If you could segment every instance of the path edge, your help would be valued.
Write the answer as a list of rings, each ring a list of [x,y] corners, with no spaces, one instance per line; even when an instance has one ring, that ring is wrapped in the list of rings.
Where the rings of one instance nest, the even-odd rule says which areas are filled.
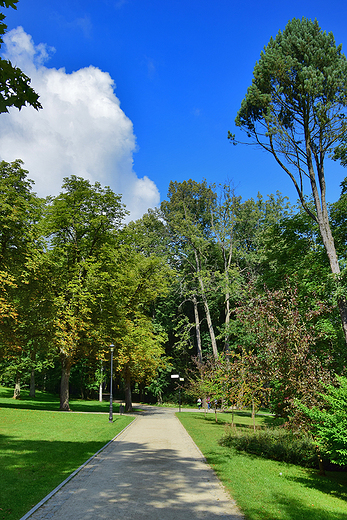
[[[31,509],[23,516],[18,520],[26,520],[35,512],[46,502],[53,496],[66,484],[75,476],[89,463],[100,453],[105,449],[113,442],[128,428],[139,418],[135,417],[133,421],[132,421],[122,430],[113,438],[109,441],[77,469],[73,472],[62,482]]]
[[[219,477],[215,469],[210,465],[205,456],[190,434],[183,425],[179,418],[177,414],[179,412],[175,412],[174,416],[177,420],[182,428],[186,433],[189,437],[199,453],[203,461],[211,470],[214,475],[217,482],[228,498],[234,503],[240,514],[240,520],[246,520],[243,512],[237,502],[233,497],[231,493]]]

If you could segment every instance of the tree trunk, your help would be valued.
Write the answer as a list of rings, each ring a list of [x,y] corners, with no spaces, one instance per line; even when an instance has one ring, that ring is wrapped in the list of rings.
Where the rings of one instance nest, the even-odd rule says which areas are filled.
[[[252,415],[253,427],[254,431],[256,431],[255,418],[255,403],[253,398],[252,400]]]
[[[339,279],[341,271],[339,266],[338,259],[334,242],[329,222],[324,219],[318,219],[318,222],[325,249],[330,262],[331,272],[337,277],[337,283],[339,283]],[[339,297],[337,301],[342,325],[346,343],[347,345],[347,302],[343,297]]]
[[[319,475],[324,476],[326,476],[323,459],[321,453],[319,446],[316,446],[317,454],[318,458],[319,470]]]
[[[30,383],[30,388],[29,395],[30,397],[34,397],[36,396],[35,389],[35,371],[33,368],[31,372]]]
[[[307,159],[312,192],[314,200],[317,216],[317,220],[325,249],[330,263],[331,271],[337,278],[339,283],[340,268],[336,251],[334,240],[331,229],[329,219],[329,215],[326,202],[326,190],[324,169],[323,165],[317,168],[320,191],[320,196],[319,193],[312,161],[309,132],[305,128],[305,135]],[[347,303],[344,297],[338,297],[338,304],[346,345],[347,343]]]
[[[195,258],[196,264],[196,270],[201,291],[201,295],[204,305],[207,323],[210,337],[212,346],[213,355],[215,359],[218,359],[218,350],[211,317],[208,303],[205,292],[204,284],[201,272],[198,254],[196,249],[194,249]]]
[[[100,376],[100,380],[101,380],[99,387],[99,402],[102,402],[103,398],[102,400],[103,383],[103,366],[101,362]]]
[[[192,299],[194,308],[195,324],[196,333],[197,347],[197,354],[199,363],[202,363],[202,346],[201,341],[200,326],[200,322],[198,308],[198,304],[197,300],[196,295],[193,295]]]
[[[16,400],[20,399],[21,385],[20,378],[20,374],[17,373],[16,375],[16,379],[14,391],[13,399],[17,399]]]
[[[225,345],[224,349],[226,354],[228,354],[230,349],[229,348],[229,334],[230,314],[230,295],[228,291],[225,296]]]
[[[214,332],[214,330],[210,313],[209,307],[205,293],[203,293],[202,296],[203,302],[204,304],[207,323],[210,337],[212,346],[213,355],[215,359],[218,359],[218,352],[216,340]],[[201,281],[201,286],[202,284],[202,279]]]
[[[131,382],[130,371],[128,367],[126,367],[125,372],[125,412],[132,412],[132,401],[131,386]]]
[[[72,364],[71,359],[63,356],[62,365],[61,381],[60,392],[60,411],[70,411],[69,402],[69,382],[70,372]]]
[[[139,399],[141,403],[144,403],[145,401],[145,397],[144,386],[142,385],[140,385],[139,390]]]

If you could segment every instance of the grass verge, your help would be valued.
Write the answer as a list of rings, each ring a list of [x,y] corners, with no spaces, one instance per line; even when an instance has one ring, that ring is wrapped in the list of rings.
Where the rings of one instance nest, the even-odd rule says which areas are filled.
[[[176,415],[180,420],[220,479],[236,501],[248,520],[347,520],[347,476],[345,472],[328,472],[326,477],[319,476],[317,470],[305,469],[294,465],[262,458],[238,452],[233,448],[222,447],[218,443],[219,439],[223,436],[226,423],[230,422],[230,414],[219,414],[217,424],[213,416],[187,412]],[[252,420],[243,413],[235,416],[237,426],[250,424]],[[265,416],[256,418],[260,423],[268,422],[269,418]]]
[[[0,494],[0,519],[18,520],[82,464],[130,423],[133,418],[126,416],[114,416],[114,422],[109,424],[107,415],[96,413],[68,413],[44,409],[48,398],[48,408],[55,404],[48,395],[44,400],[42,395],[31,402],[32,409],[25,409],[25,400],[14,401],[4,397],[3,392],[0,401],[0,473],[1,477]],[[90,402],[79,402],[82,411],[94,409]],[[99,409],[95,401],[96,411],[105,411]]]

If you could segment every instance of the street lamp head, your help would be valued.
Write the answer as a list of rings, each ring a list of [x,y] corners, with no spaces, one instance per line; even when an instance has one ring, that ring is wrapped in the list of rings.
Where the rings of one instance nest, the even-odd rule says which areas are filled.
[[[111,343],[110,348],[111,352],[115,351],[114,350],[114,345],[112,344]]]

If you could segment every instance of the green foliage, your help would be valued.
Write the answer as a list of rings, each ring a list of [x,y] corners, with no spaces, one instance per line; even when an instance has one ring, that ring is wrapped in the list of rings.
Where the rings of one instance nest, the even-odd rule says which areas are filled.
[[[3,161],[0,164],[0,267],[12,270],[19,264],[23,266],[29,251],[30,246],[38,239],[39,231],[37,227],[38,222],[42,216],[43,206],[43,200],[38,198],[32,191],[32,186],[33,182],[27,179],[28,172],[22,168],[23,162],[19,160],[10,163]]]
[[[316,468],[318,464],[317,452],[315,444],[309,436],[303,433],[290,431],[283,429],[272,429],[268,428],[251,431],[242,430],[229,427],[220,441],[222,446],[231,447],[235,447],[238,451],[242,451],[262,457],[285,462],[302,466]]]
[[[38,100],[39,96],[30,86],[31,80],[17,67],[13,66],[11,62],[0,58],[0,113],[6,113],[11,106],[15,107],[20,110],[24,106],[28,104],[35,108],[37,110],[42,107]],[[0,12],[0,47],[3,42],[2,36],[4,35],[7,29],[7,25],[4,23],[5,15]],[[16,9],[17,0],[1,0],[0,6],[8,8],[11,7]]]
[[[175,182],[170,182],[168,194],[169,200],[161,202],[161,211],[166,223],[170,239],[171,251],[170,260],[172,265],[180,275],[181,295],[183,300],[197,301],[197,296],[201,301],[205,313],[210,340],[214,357],[217,358],[218,353],[212,316],[211,299],[215,293],[215,278],[214,273],[216,269],[212,267],[215,263],[213,232],[211,213],[216,203],[216,193],[207,185],[206,181],[199,183],[190,179],[181,183]],[[196,328],[199,328],[200,319],[197,315],[198,307],[195,307],[195,318]],[[198,340],[198,354],[201,358],[202,348]]]
[[[299,405],[310,420],[311,424],[310,429],[322,451],[327,453],[331,462],[341,465],[347,465],[347,378],[341,376],[337,378],[337,386],[330,385],[326,387],[326,393],[321,394],[323,401],[323,408],[314,407],[310,408],[301,404]]]
[[[151,392],[157,399],[157,404],[163,404],[163,394],[165,390],[170,384],[170,374],[172,371],[172,367],[168,360],[166,360],[162,367],[159,368],[157,372],[157,377],[151,381],[150,385],[148,385],[147,390]]]
[[[96,348],[99,330],[95,325],[94,318],[97,305],[102,297],[99,291],[102,277],[102,265],[99,259],[103,251],[114,243],[115,232],[119,228],[125,212],[120,200],[120,196],[114,194],[110,188],[102,188],[98,182],[92,186],[89,181],[75,176],[64,179],[63,192],[49,202],[43,226],[44,231],[49,240],[49,247],[46,252],[46,259],[51,275],[51,290],[54,319],[54,342],[63,356],[70,359],[71,364],[80,353]]]
[[[11,163],[0,162],[0,278],[1,282],[0,287],[0,339],[2,348],[0,352],[1,370],[3,378],[8,381],[12,379],[17,381],[33,370],[40,371],[51,364],[51,355],[48,351],[47,343],[49,336],[47,294],[45,290],[45,271],[42,266],[43,240],[40,231],[40,223],[44,208],[44,201],[36,196],[32,191],[32,181],[27,179],[28,172],[22,168],[22,162],[18,160]]]
[[[347,232],[347,176],[341,183],[341,194],[338,201],[331,204],[330,211],[332,227],[334,234],[334,238],[339,255],[342,267],[346,268],[347,262],[346,254]]]
[[[337,301],[339,296],[346,286],[343,270],[340,277],[332,277],[327,258],[317,224],[301,208],[292,208],[297,211],[280,218],[269,228],[265,237],[263,259],[261,267],[261,273],[257,283],[259,291],[264,283],[269,289],[285,289],[289,285],[296,287],[296,296],[298,303],[298,308],[303,316],[311,309],[315,309],[314,325],[316,333],[315,349],[317,357],[324,358],[329,351],[331,358],[331,362],[337,372],[341,371],[345,362],[345,343],[341,329]],[[339,229],[334,223],[332,218],[332,222],[335,238]],[[340,254],[341,266],[343,266],[343,258]],[[337,243],[339,251],[343,249]]]

